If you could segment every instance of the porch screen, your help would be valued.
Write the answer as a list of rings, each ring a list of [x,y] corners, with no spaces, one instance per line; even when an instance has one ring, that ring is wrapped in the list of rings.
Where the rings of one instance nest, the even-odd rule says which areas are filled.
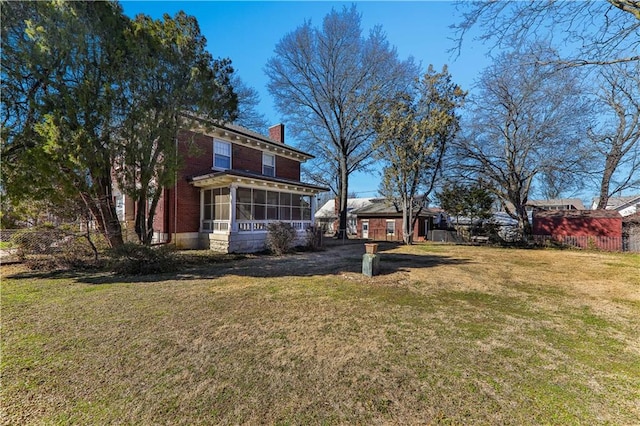
[[[230,193],[229,188],[217,188],[219,189],[204,190],[204,220],[229,220],[230,206]]]
[[[236,216],[237,220],[274,221],[298,221],[302,220],[307,221],[311,220],[310,196],[303,196],[296,194],[255,189],[245,188],[238,188],[237,195]]]

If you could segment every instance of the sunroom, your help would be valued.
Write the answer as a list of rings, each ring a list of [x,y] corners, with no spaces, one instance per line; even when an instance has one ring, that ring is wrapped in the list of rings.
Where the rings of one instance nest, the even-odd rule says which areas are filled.
[[[317,194],[327,189],[300,182],[276,178],[271,178],[243,171],[228,170],[191,178],[192,185],[200,189],[200,247],[218,251],[231,252],[252,252],[264,250],[268,223],[281,222],[289,223],[298,233],[298,243],[302,244],[307,236],[308,230],[313,226]]]

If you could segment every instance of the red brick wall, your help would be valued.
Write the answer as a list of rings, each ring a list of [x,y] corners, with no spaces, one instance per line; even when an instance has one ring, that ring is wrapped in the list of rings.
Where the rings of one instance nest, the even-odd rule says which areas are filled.
[[[534,235],[571,236],[589,236],[618,237],[622,237],[622,218],[595,218],[585,217],[581,218],[555,217],[534,217],[533,226],[533,231]]]
[[[357,236],[362,239],[362,220],[369,220],[369,239],[377,240],[398,241],[403,241],[402,230],[402,218],[386,218],[358,217],[357,222]],[[424,226],[420,225],[424,223],[425,218],[419,218],[416,222],[413,229],[413,240],[426,239],[424,235]],[[386,235],[386,227],[387,219],[393,219],[395,222],[395,231],[394,235]]]
[[[300,181],[300,162],[284,157],[276,156],[276,177],[298,181]]]
[[[256,173],[262,174],[262,151],[240,145],[232,144],[232,168],[238,170],[244,170]]]
[[[183,168],[178,172],[176,185],[165,190],[159,202],[154,221],[154,229],[167,233],[198,232],[200,225],[200,190],[192,186],[187,180],[190,176],[212,172],[213,156],[213,137],[182,130],[178,136],[178,149],[183,161]],[[179,214],[176,223],[174,213],[175,207],[175,193],[177,193],[177,210]],[[174,225],[178,226],[174,232]]]
[[[209,136],[198,134],[188,131],[181,131],[178,136],[178,146],[179,152],[182,157],[183,165],[182,174],[188,176],[210,172],[213,164],[213,138]]]

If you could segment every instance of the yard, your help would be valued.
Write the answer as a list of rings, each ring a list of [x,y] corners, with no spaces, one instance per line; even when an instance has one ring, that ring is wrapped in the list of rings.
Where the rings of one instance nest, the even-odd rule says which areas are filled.
[[[93,273],[39,275],[21,271],[19,266],[2,265],[2,422],[6,424],[256,424],[640,424],[640,255],[550,250],[524,250],[445,245],[381,246],[382,275],[368,279],[360,273],[362,244],[333,246],[322,252],[297,254],[281,258],[211,259],[202,254],[202,263],[176,274],[127,279]]]

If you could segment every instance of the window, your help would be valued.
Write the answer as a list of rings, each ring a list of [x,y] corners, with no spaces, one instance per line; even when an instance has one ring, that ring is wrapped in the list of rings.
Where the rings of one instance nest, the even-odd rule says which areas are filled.
[[[263,153],[262,158],[262,171],[263,175],[275,177],[275,157],[273,154]]]
[[[231,169],[231,143],[225,142],[218,140],[214,140],[214,168],[226,170]]]
[[[395,220],[387,220],[386,223],[386,234],[389,235],[395,235]]]

